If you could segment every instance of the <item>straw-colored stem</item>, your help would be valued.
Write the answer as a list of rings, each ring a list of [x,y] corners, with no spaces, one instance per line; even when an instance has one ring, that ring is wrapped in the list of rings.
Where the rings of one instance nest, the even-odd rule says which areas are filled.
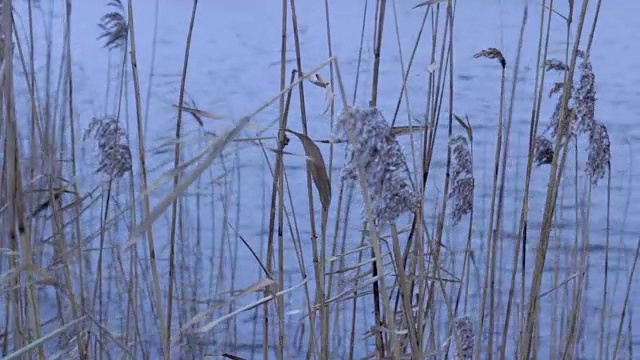
[[[133,0],[128,0],[129,41],[131,50],[130,55],[130,59],[133,79],[136,113],[136,118],[138,137],[138,153],[141,172],[142,189],[148,189],[147,171],[145,142],[143,125],[142,106],[140,86],[138,75],[134,15]],[[148,226],[146,233],[151,269],[153,292],[155,299],[157,309],[159,326],[159,332],[161,336],[163,355],[163,359],[169,359],[169,335],[167,332],[165,316],[157,264],[155,245],[152,226]],[[149,193],[143,192],[143,218],[146,218],[150,213],[150,206]]]

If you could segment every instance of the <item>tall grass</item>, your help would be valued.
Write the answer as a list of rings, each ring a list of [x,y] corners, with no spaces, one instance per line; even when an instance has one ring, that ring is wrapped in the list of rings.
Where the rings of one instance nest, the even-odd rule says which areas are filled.
[[[223,117],[197,105],[190,95],[191,53],[195,27],[203,26],[197,0],[192,2],[177,90],[171,102],[175,123],[172,135],[157,137],[151,113],[160,1],[156,5],[151,69],[139,68],[136,32],[139,2],[111,0],[99,22],[104,55],[109,57],[103,112],[87,120],[78,108],[74,59],[87,55],[73,51],[73,2],[2,0],[0,135],[2,139],[0,286],[2,290],[0,348],[3,358],[154,359],[250,358],[381,359],[633,358],[633,323],[629,311],[640,248],[640,240],[623,238],[630,262],[620,263],[613,274],[612,211],[627,212],[628,207],[612,202],[612,146],[605,120],[596,114],[596,76],[590,55],[602,3],[544,0],[538,5],[524,4],[515,54],[490,45],[462,50],[456,42],[457,11],[466,4],[452,0],[415,2],[411,11],[422,14],[416,34],[402,33],[401,15],[405,2],[378,0],[362,2],[363,17],[353,30],[361,34],[354,83],[346,83],[345,64],[335,46],[342,34],[335,30],[335,2],[317,3],[326,25],[327,60],[311,65],[303,46],[306,16],[296,0],[272,1],[282,10],[278,31],[281,37],[278,91],[255,109],[236,109],[244,114],[212,132],[209,122]],[[494,96],[490,119],[466,113],[456,97],[460,70],[454,60],[467,53],[486,63],[486,76],[476,80]],[[399,94],[385,100],[387,83],[381,68],[391,47],[387,32],[394,31],[402,81]],[[536,49],[535,76],[532,89],[520,84],[523,49]],[[529,129],[519,129],[514,117],[517,94],[531,94]],[[324,101],[328,140],[310,127],[310,114],[320,95]],[[480,127],[492,129],[490,164],[476,163]],[[598,295],[598,316],[592,315],[586,303],[597,273],[603,273],[603,293]],[[62,12],[63,33],[45,26],[44,45],[38,38],[38,16],[53,23],[55,10]],[[533,183],[546,184],[540,225],[533,213]],[[606,219],[592,219],[592,194],[606,191]],[[526,158],[515,159],[512,135],[527,134]],[[592,243],[603,246],[603,266],[590,264]],[[420,92],[409,92],[408,81],[417,73],[426,79]],[[563,58],[550,58],[552,40],[564,40]],[[366,31],[371,28],[372,68],[366,72]],[[508,168],[513,161],[526,162],[526,171],[513,178]],[[419,49],[429,55],[427,70],[414,66]],[[416,36],[406,65],[402,37]],[[537,43],[525,42],[525,29],[537,27]],[[258,154],[260,166],[247,166],[245,152]],[[556,100],[554,112],[546,113],[547,91]],[[598,328],[598,342],[584,332],[589,324]],[[567,33],[553,33],[551,23],[563,24]],[[243,218],[262,219],[248,229]],[[262,183],[244,194],[245,183]],[[140,72],[149,73],[149,84],[141,83]],[[508,235],[509,219],[516,218],[512,235]],[[95,156],[83,154],[88,145],[95,148]],[[62,52],[51,42],[60,35]],[[489,196],[481,193],[480,184],[490,187]],[[541,18],[529,18],[534,5]],[[355,103],[365,93],[369,104]],[[26,15],[26,28],[15,26]],[[17,83],[27,94],[16,94]],[[414,109],[418,97],[424,109]]]

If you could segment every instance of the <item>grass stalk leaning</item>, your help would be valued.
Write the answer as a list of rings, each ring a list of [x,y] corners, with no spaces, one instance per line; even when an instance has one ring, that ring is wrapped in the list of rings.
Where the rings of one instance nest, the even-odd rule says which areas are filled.
[[[135,102],[138,139],[138,153],[139,167],[141,171],[141,188],[145,191],[143,194],[143,218],[146,218],[150,213],[150,201],[149,196],[146,192],[148,185],[146,151],[144,135],[141,94],[140,84],[138,75],[134,15],[133,0],[128,0],[128,20],[129,26],[130,60],[133,79]],[[149,226],[146,231],[146,235],[148,244],[149,258],[151,268],[153,292],[158,313],[159,331],[161,338],[164,359],[169,359],[169,335],[167,332],[165,314],[162,298],[158,268],[157,265],[155,241],[152,226]]]

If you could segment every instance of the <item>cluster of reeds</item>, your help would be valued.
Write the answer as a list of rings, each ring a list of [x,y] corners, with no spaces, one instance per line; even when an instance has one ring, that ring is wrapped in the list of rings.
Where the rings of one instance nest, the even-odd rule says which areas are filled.
[[[633,325],[628,312],[640,242],[631,265],[620,271],[626,286],[610,285],[611,142],[605,123],[597,118],[595,73],[590,54],[597,16],[587,32],[588,0],[569,2],[569,14],[563,16],[552,2],[542,0],[530,126],[523,130],[513,119],[516,93],[532,91],[518,86],[522,50],[531,4],[524,4],[517,50],[513,57],[497,48],[460,49],[455,42],[456,8],[466,4],[454,1],[420,1],[412,11],[423,14],[407,63],[401,41],[399,1],[363,1],[362,34],[354,84],[343,84],[341,55],[333,54],[332,6],[325,0],[328,59],[316,66],[303,66],[301,25],[305,20],[293,0],[282,0],[279,92],[223,131],[207,129],[210,111],[185,106],[193,29],[197,22],[198,0],[193,1],[175,104],[175,131],[150,153],[148,122],[153,96],[156,37],[146,97],[142,94],[137,57],[134,1],[112,0],[98,23],[105,54],[116,56],[106,72],[116,69],[117,80],[110,78],[104,105],[113,116],[95,118],[88,124],[75,115],[73,57],[71,42],[71,0],[65,3],[63,63],[47,62],[46,73],[62,68],[59,86],[50,86],[36,68],[33,1],[27,3],[29,35],[14,32],[23,78],[13,79],[14,50],[2,42],[2,118],[3,168],[0,180],[1,225],[5,236],[0,242],[0,288],[3,292],[0,325],[0,354],[7,358],[56,358],[201,359],[213,354],[224,358],[409,359],[575,358],[584,355],[585,327],[596,322],[599,327],[598,359],[621,358],[624,344],[633,357]],[[487,78],[496,75],[494,112],[485,118],[458,115],[465,105],[456,100],[457,59],[464,54],[488,63]],[[589,268],[589,245],[599,236],[590,226],[591,186],[608,179],[604,267]],[[384,38],[388,31],[396,32],[403,88],[393,102],[381,101],[387,84],[380,72]],[[81,188],[95,179],[84,171],[81,157],[76,138],[96,142],[97,171],[109,179],[108,191]],[[341,139],[321,140],[310,131],[308,103],[315,101],[320,87],[329,131]],[[477,131],[469,119],[493,126],[487,152],[495,150],[487,167],[476,163]],[[512,176],[512,134],[528,134],[528,147],[525,172]],[[416,51],[427,42],[430,51],[422,93],[410,93],[408,83],[420,68],[414,65]],[[372,81],[370,89],[360,89],[367,23],[373,21]],[[585,306],[592,272],[604,273],[604,289],[596,320]],[[23,125],[16,121],[13,83],[26,80],[29,104]],[[43,178],[50,199],[26,202],[23,187]],[[547,94],[557,99],[548,124],[539,132],[549,74],[558,74]],[[548,58],[550,39],[566,34],[564,60]],[[246,169],[240,144],[264,157],[259,168]],[[11,13],[2,13],[1,34],[14,33]],[[418,122],[411,98],[420,96],[427,106]],[[189,131],[182,121],[185,110],[198,120],[196,131]],[[551,33],[551,22],[564,21],[567,34]],[[266,126],[260,116],[268,109],[279,116]],[[17,164],[26,152],[43,156],[26,164]],[[580,166],[591,181],[587,189],[580,189]],[[588,143],[583,165],[577,139],[583,137]],[[543,190],[544,201],[534,201],[533,186]],[[295,175],[307,177],[304,185],[292,186]],[[148,154],[171,154],[169,164]],[[353,101],[348,104],[345,86],[353,85]],[[370,106],[357,105],[363,91]],[[345,154],[340,176],[332,174]],[[25,211],[25,203],[36,203],[36,211]],[[542,179],[541,165],[549,169],[548,180]],[[257,184],[247,196],[245,183]],[[3,0],[3,8],[13,8],[12,0]],[[564,223],[571,216],[570,237]],[[360,210],[360,222],[350,215]],[[24,149],[19,140],[28,133]]]
[[[554,112],[546,129],[553,138],[560,132],[565,139],[569,139],[583,135],[588,135],[588,156],[586,161],[585,170],[595,184],[605,176],[610,165],[610,142],[608,132],[605,124],[595,117],[596,93],[595,74],[593,70],[589,54],[578,50],[575,56],[581,59],[578,67],[580,74],[577,84],[561,82],[555,82],[549,93],[549,97],[554,96],[558,97]],[[539,164],[550,164],[553,157],[552,145],[550,140],[540,135],[536,143],[536,159]],[[569,66],[559,59],[548,59],[545,64],[546,71],[559,71],[562,77],[566,78]],[[567,101],[567,108],[563,110],[563,100],[566,95]]]

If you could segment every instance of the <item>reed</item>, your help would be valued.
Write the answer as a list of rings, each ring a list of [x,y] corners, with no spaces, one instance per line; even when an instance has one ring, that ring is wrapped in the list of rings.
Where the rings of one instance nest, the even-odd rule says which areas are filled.
[[[165,118],[154,118],[162,101],[155,90],[167,77],[156,69],[163,61],[162,13],[169,5],[156,1],[150,66],[138,59],[147,59],[145,37],[135,34],[151,15],[140,2],[109,0],[97,21],[98,41],[108,61],[107,82],[92,116],[84,110],[77,85],[82,79],[74,64],[87,55],[76,50],[75,1],[3,0],[0,33],[0,139],[3,144],[0,184],[0,290],[0,353],[3,358],[74,359],[201,359],[215,356],[230,359],[427,359],[634,358],[632,309],[640,242],[628,235],[633,163],[617,164],[611,119],[602,118],[598,69],[605,66],[591,57],[602,2],[545,0],[522,5],[517,45],[481,44],[470,50],[459,45],[460,8],[470,5],[454,0],[361,2],[362,17],[342,17],[339,2],[271,1],[279,10],[278,25],[264,30],[278,35],[278,43],[262,45],[278,49],[277,90],[257,106],[223,111],[197,90],[199,31],[210,24],[202,2],[193,0],[182,30],[185,37]],[[475,82],[490,94],[487,113],[470,113],[460,93],[465,82]],[[535,79],[523,83],[524,50],[535,54]],[[350,47],[358,57],[347,63],[342,45],[350,30],[360,42]],[[310,8],[322,15],[321,33],[309,34]],[[480,78],[469,77],[459,61],[464,56],[479,69]],[[517,121],[518,105],[530,110],[528,125]],[[307,43],[322,37],[321,60]],[[416,15],[415,29],[405,25],[403,17]],[[528,138],[523,149],[512,140],[516,135]],[[630,171],[621,182],[612,167]],[[508,170],[515,163],[527,167],[523,173]],[[390,76],[390,63],[397,64],[397,77]],[[535,44],[524,34],[536,29]],[[622,224],[612,220],[617,212],[625,218]],[[594,199],[605,198],[602,213]],[[519,105],[524,94],[531,102]]]

